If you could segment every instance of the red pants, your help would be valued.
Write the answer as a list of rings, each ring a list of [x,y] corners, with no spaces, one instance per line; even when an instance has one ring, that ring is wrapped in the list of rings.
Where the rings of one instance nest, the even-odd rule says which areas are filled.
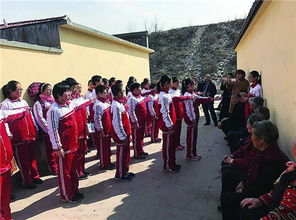
[[[9,170],[4,173],[0,175],[0,219],[3,220],[11,220],[11,212],[9,204],[10,204],[11,188],[11,171]]]
[[[152,127],[151,138],[151,142],[157,141],[155,140],[158,139],[159,131],[159,126],[160,128],[159,121],[160,120],[152,120]]]
[[[144,125],[136,129],[132,127],[132,138],[133,142],[134,156],[136,157],[140,157],[143,152],[144,140]]]
[[[108,167],[111,163],[111,137],[107,136],[109,137],[98,137],[98,143],[97,143],[99,155],[100,155],[100,168],[104,168]]]
[[[165,169],[172,169],[175,165],[175,151],[176,149],[174,143],[174,138],[175,134],[170,134],[170,136],[167,132],[163,132],[163,140],[162,153],[164,162],[163,167]]]
[[[72,153],[67,153],[64,158],[58,158],[58,180],[60,192],[61,199],[65,201],[69,201],[78,191],[78,186],[79,184],[77,175],[76,171],[77,167],[77,159],[76,152]]]
[[[77,162],[76,170],[77,176],[82,176],[84,174],[85,168],[85,152],[86,146],[87,144],[86,139],[79,139],[78,144],[78,149],[76,153],[76,157],[77,159],[76,164]]]
[[[53,174],[53,173],[57,173],[58,170],[57,165],[57,160],[56,155],[55,155],[53,150],[52,147],[49,136],[48,135],[44,135],[43,138],[46,150],[47,155],[47,159],[48,167],[49,171]]]
[[[117,177],[121,178],[125,176],[129,170],[130,156],[130,149],[129,144],[123,145],[118,144],[117,146],[116,159],[116,177]]]
[[[16,145],[13,145],[13,149],[15,157],[18,167],[19,167],[22,179],[22,183],[23,185],[32,184],[33,179],[37,179],[40,178],[37,168],[37,165],[35,151],[36,145],[35,141],[31,141],[33,142],[28,142]]]
[[[144,128],[145,126],[145,131],[144,129],[145,133],[145,136],[151,136],[151,132],[152,122],[151,120],[146,120],[145,123]]]
[[[176,148],[181,145],[180,142],[180,138],[182,126],[182,119],[178,119],[177,118],[175,127],[174,132],[175,130],[174,137],[174,144],[175,148]]]
[[[199,127],[195,126],[188,125],[187,128],[187,135],[186,139],[187,149],[187,158],[191,158],[195,156],[197,156],[196,147],[197,144],[198,128]]]

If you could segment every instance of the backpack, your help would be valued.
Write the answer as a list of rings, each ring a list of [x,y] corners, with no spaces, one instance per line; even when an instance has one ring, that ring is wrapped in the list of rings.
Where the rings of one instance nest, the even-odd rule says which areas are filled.
[[[32,100],[35,101],[36,101],[36,94],[39,92],[39,88],[42,83],[40,82],[33,82],[28,88],[28,93]]]

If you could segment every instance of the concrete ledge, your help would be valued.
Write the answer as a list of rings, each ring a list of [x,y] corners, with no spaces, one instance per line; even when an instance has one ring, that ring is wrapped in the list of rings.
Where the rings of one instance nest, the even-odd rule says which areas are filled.
[[[42,51],[52,53],[63,53],[63,50],[61,49],[56,48],[52,47],[41,46],[37,45],[33,45],[28,43],[13,41],[9,41],[5,39],[0,39],[0,46],[4,46],[20,48],[32,50]]]

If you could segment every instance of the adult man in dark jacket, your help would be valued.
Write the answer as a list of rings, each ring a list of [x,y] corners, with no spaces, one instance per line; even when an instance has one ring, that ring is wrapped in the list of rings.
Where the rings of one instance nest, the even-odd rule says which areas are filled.
[[[208,73],[205,77],[205,81],[199,85],[199,91],[203,93],[201,94],[205,97],[209,97],[214,98],[217,92],[215,84],[211,81],[211,78],[209,74]],[[202,104],[202,107],[205,115],[206,121],[207,122],[203,125],[210,125],[210,118],[209,111],[210,113],[215,126],[217,126],[217,118],[216,114],[214,110],[214,102],[207,102],[209,103]]]

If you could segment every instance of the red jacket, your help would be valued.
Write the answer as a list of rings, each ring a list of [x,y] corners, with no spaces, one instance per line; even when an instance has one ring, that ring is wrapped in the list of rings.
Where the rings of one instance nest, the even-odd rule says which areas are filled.
[[[13,152],[10,139],[7,133],[5,123],[10,122],[14,122],[12,121],[18,120],[26,115],[28,115],[31,113],[28,111],[24,112],[18,111],[5,110],[1,110],[0,113],[0,153],[1,151],[0,158],[0,175],[10,170],[11,166],[11,161],[13,157]]]
[[[33,117],[33,116],[30,111],[29,114],[23,115],[25,116],[21,118],[12,122],[8,122],[9,128],[13,136],[12,139],[12,144],[17,144],[15,145],[25,142],[34,141],[36,137],[36,133],[35,124]],[[29,110],[29,107],[26,101],[21,99],[15,100],[11,100],[7,98],[2,103],[1,109],[4,110],[11,110],[22,109]]]
[[[114,98],[112,102],[111,108],[112,126],[111,131],[111,135],[113,139],[117,144],[121,144],[124,140],[129,139],[131,132],[129,118],[124,106],[123,101],[124,100],[119,100]]]
[[[147,117],[147,102],[152,99],[150,99],[148,96],[147,98],[140,96],[139,97],[131,96],[128,100],[128,112],[130,119],[131,123],[133,124],[138,123],[142,128],[145,124],[145,121]]]
[[[53,150],[58,150],[63,149],[67,153],[73,152],[77,151],[78,147],[78,131],[77,120],[75,117],[74,106],[66,104],[62,105],[55,102],[50,108],[47,114],[48,129],[48,133],[52,144]]]

